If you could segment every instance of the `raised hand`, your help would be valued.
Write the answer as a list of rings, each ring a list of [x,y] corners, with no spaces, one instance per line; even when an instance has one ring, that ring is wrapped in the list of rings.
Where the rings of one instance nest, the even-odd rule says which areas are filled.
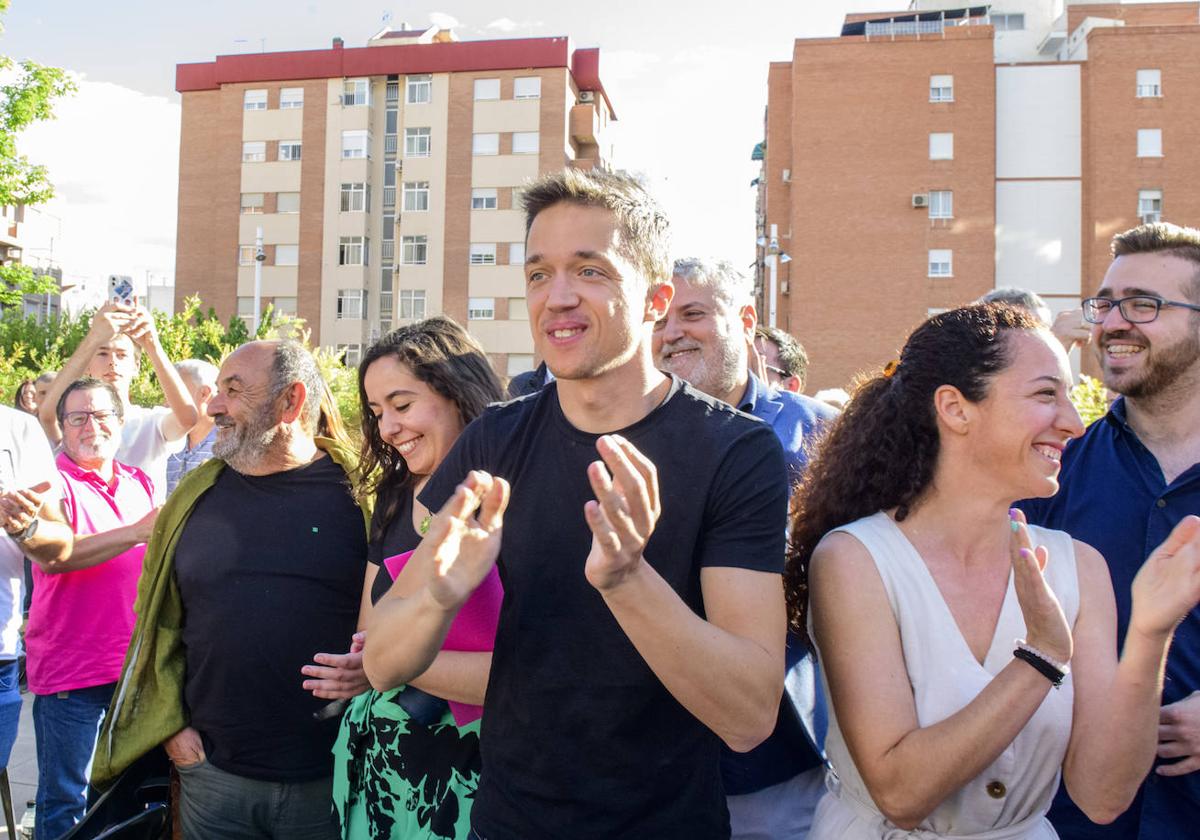
[[[157,335],[154,321],[152,315],[144,308],[139,306],[132,311],[131,316],[123,331],[127,333],[134,342],[145,351],[149,350],[157,340]]]
[[[101,343],[109,341],[120,333],[128,330],[135,320],[136,312],[135,308],[108,302],[99,308],[93,316],[88,332]]]
[[[1082,308],[1073,308],[1059,313],[1054,319],[1051,330],[1068,352],[1075,347],[1088,344],[1091,339],[1091,329],[1082,319]]]
[[[44,494],[50,490],[51,486],[50,482],[46,481],[28,488],[11,490],[0,495],[0,526],[10,534],[21,534],[40,513],[44,503]]]
[[[1073,641],[1071,630],[1058,600],[1045,579],[1044,571],[1050,558],[1045,546],[1033,546],[1023,512],[1013,509],[1010,513],[1011,531],[1009,544],[1014,576],[1014,587],[1026,626],[1026,643],[1061,663],[1068,663],[1073,655]]]
[[[1179,522],[1168,537],[1144,562],[1132,584],[1132,605],[1130,628],[1151,637],[1173,631],[1176,626],[1200,600],[1200,517],[1188,515]]]
[[[661,513],[661,507],[657,474],[654,464],[623,438],[617,435],[604,435],[597,441],[597,448],[603,460],[588,465],[588,477],[596,499],[585,504],[585,517],[593,535],[593,543],[585,565],[585,576],[594,587],[603,591],[618,585],[639,567],[644,551]]]
[[[464,603],[492,569],[500,550],[503,516],[509,500],[510,488],[505,480],[480,471],[472,471],[434,518],[418,551],[433,551],[433,572],[428,583],[429,594],[443,610],[456,610]]]

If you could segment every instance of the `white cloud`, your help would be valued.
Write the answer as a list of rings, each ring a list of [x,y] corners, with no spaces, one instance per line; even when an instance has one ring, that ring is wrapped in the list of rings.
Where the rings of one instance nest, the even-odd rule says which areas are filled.
[[[486,28],[491,29],[495,29],[506,33],[511,32],[518,28],[518,24],[509,18],[505,17],[493,21],[487,24]]]
[[[27,223],[22,234],[29,257],[52,257],[63,269],[66,280],[84,284],[95,294],[109,273],[129,274],[144,283],[147,272],[157,276],[173,277],[175,257],[180,106],[162,97],[149,96],[118,85],[79,78],[79,92],[55,105],[57,119],[33,125],[19,138],[19,149],[33,161],[47,166],[57,194],[54,200],[26,215]]]
[[[439,12],[431,12],[429,15],[430,22],[434,25],[444,29],[453,29],[460,27],[460,22],[451,15]]]

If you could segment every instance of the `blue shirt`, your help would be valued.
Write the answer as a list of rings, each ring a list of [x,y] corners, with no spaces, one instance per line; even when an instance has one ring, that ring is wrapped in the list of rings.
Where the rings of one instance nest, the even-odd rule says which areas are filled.
[[[1019,505],[1032,523],[1064,531],[1101,552],[1110,568],[1116,601],[1118,644],[1123,644],[1131,613],[1131,583],[1144,561],[1186,514],[1200,514],[1200,464],[1193,465],[1168,485],[1154,455],[1143,445],[1127,422],[1124,397],[1117,400],[1105,417],[1091,425],[1082,437],[1070,443],[1064,453],[1058,494],[1049,498],[1024,501]],[[1116,823],[1103,828],[1090,822],[1070,802],[1063,787],[1049,816],[1063,838],[1139,838],[1150,840],[1190,836],[1200,822],[1200,771],[1173,778],[1157,776],[1152,772],[1137,801]],[[1200,610],[1193,609],[1177,629],[1169,653],[1162,703],[1174,703],[1200,688]]]
[[[167,494],[171,493],[186,474],[213,457],[212,447],[215,441],[216,427],[214,426],[202,441],[194,447],[190,446],[190,440],[185,437],[183,449],[168,456],[166,469],[167,481]]]
[[[739,754],[725,748],[722,754],[722,773],[726,794],[733,795],[752,793],[785,781],[823,762],[822,749],[827,723],[823,694],[819,686],[815,665],[801,641],[789,633],[786,654],[787,677],[777,727],[768,739],[750,752]],[[826,404],[809,397],[768,387],[751,374],[744,394],[736,407],[769,424],[783,446],[792,488],[802,475],[813,445],[823,426],[837,417],[837,411]]]

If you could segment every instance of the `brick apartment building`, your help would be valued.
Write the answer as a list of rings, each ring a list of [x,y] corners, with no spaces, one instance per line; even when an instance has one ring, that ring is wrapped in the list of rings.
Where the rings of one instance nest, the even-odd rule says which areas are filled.
[[[1083,0],[1000,0],[990,6],[915,0],[907,11],[848,15],[840,37],[795,40],[792,60],[769,65],[768,98],[758,200],[758,277],[763,317],[801,338],[813,361],[810,388],[845,386],[857,372],[893,359],[908,332],[931,312],[969,302],[996,286],[1019,286],[1039,292],[1057,312],[1075,306],[1098,285],[1108,264],[1111,235],[1148,219],[1200,224],[1200,99],[1200,3],[1100,3]]]
[[[460,42],[451,32],[434,27],[426,30],[384,29],[361,48],[345,48],[339,38],[326,50],[222,56],[211,62],[177,65],[176,88],[182,95],[176,302],[196,293],[223,318],[253,315],[257,230],[262,229],[261,302],[306,319],[314,343],[344,349],[347,363],[356,363],[364,345],[395,326],[442,312],[465,324],[484,345],[501,375],[531,368],[533,351],[525,302],[523,266],[524,221],[517,205],[521,186],[543,173],[567,166],[601,167],[604,127],[615,117],[599,76],[599,50],[573,48],[563,37]]]

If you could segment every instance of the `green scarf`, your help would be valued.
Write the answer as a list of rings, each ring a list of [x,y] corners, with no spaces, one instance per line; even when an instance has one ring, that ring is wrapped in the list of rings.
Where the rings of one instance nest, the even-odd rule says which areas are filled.
[[[136,621],[123,666],[122,674],[100,731],[93,761],[91,783],[102,790],[112,785],[126,768],[189,724],[184,704],[185,654],[182,642],[183,605],[172,567],[176,548],[190,514],[201,497],[214,485],[226,463],[213,458],[186,475],[160,511],[147,546],[134,609]],[[342,442],[318,436],[315,443],[351,476],[357,465],[357,453]],[[364,504],[363,514],[369,528],[370,510]]]

